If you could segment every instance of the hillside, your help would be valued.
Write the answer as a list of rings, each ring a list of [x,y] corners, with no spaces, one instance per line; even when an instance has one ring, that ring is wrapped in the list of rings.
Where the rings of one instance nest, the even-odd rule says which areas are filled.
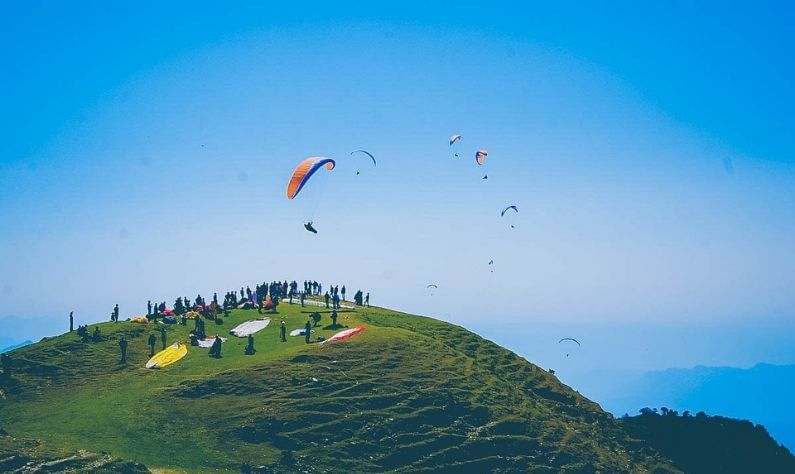
[[[701,412],[692,417],[688,412],[679,417],[677,412],[663,408],[663,415],[645,408],[640,416],[620,418],[620,422],[629,434],[646,442],[656,450],[672,460],[675,466],[686,472],[695,474],[764,472],[769,473],[788,473],[795,472],[795,459],[786,447],[780,445],[771,437],[763,426],[754,424],[749,421],[732,419],[720,416],[708,416]]]
[[[615,420],[596,405],[560,383],[554,376],[465,329],[435,320],[370,307],[341,313],[340,323],[349,327],[363,323],[368,330],[352,339],[333,344],[305,344],[302,337],[290,337],[286,343],[278,343],[278,318],[285,318],[289,329],[301,327],[312,309],[282,304],[273,324],[255,335],[256,355],[243,355],[245,340],[232,337],[223,346],[222,359],[209,358],[206,350],[191,346],[185,359],[161,370],[144,369],[149,354],[145,341],[155,326],[125,322],[101,324],[102,342],[84,343],[72,332],[13,351],[13,376],[2,380],[0,427],[17,439],[38,440],[54,451],[104,453],[153,468],[183,472],[222,471],[239,472],[242,465],[267,466],[269,471],[361,471],[454,469],[556,472],[567,471],[642,472],[665,464],[626,436]],[[225,334],[234,325],[257,316],[256,311],[235,310],[221,327],[208,321],[207,332]],[[188,339],[189,325],[167,327],[169,343]],[[129,340],[127,365],[119,365],[118,340],[122,335]],[[334,333],[325,310],[318,333],[326,337]]]

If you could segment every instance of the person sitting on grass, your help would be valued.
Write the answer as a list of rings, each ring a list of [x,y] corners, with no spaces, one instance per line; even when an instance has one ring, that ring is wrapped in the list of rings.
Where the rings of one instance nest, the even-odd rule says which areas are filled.
[[[220,336],[216,335],[215,339],[210,349],[209,354],[212,357],[216,358],[220,358],[221,356],[221,346],[222,342]]]
[[[321,317],[320,313],[316,312],[313,312],[310,316],[314,323],[314,327],[317,327],[321,319]]]

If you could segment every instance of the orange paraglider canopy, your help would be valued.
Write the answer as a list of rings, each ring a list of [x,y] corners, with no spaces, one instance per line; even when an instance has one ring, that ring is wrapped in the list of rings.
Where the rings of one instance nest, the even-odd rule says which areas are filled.
[[[328,170],[332,170],[335,166],[334,160],[328,158],[318,157],[309,157],[301,162],[296,168],[288,184],[287,191],[287,198],[292,199],[297,195],[312,175],[321,167],[325,165]]]

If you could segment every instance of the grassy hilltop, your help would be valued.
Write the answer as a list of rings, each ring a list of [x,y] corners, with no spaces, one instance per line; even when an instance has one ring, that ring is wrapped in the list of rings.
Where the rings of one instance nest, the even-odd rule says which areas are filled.
[[[83,450],[141,463],[152,469],[186,472],[219,471],[239,472],[242,463],[278,470],[371,472],[398,469],[414,471],[448,469],[618,472],[650,470],[659,462],[638,442],[630,441],[612,417],[541,369],[510,352],[462,328],[432,319],[376,308],[364,308],[340,313],[340,324],[350,327],[365,323],[367,331],[351,339],[333,344],[305,344],[302,337],[288,337],[288,343],[278,342],[278,321],[285,318],[289,330],[302,327],[313,308],[282,304],[269,327],[255,335],[256,355],[244,356],[245,339],[230,337],[219,360],[208,357],[207,350],[191,346],[185,359],[161,370],[144,369],[148,356],[147,338],[156,326],[125,322],[100,324],[104,341],[85,344],[72,332],[14,351],[14,376],[2,383],[0,426],[16,439],[38,440],[39,455],[69,454]],[[234,310],[221,327],[208,320],[206,333],[226,335],[238,323],[258,317],[255,310]],[[187,341],[192,322],[186,326],[168,325],[168,342]],[[317,308],[323,315],[317,334],[327,337],[335,332],[325,308]],[[120,365],[117,341],[123,334],[129,341],[127,365]]]
[[[285,344],[278,340],[279,320],[284,319],[289,330],[303,327],[310,313],[318,310],[323,316],[313,338],[335,334],[326,308],[282,304],[269,327],[255,334],[256,355],[244,356],[245,338],[229,337],[229,328],[258,317],[256,310],[234,310],[221,326],[207,320],[207,334],[228,336],[221,359],[209,358],[207,349],[190,347],[186,358],[158,371],[143,368],[149,357],[146,339],[162,324],[101,323],[102,341],[82,343],[75,333],[64,334],[13,351],[13,376],[0,376],[0,472],[239,472],[245,464],[257,472],[378,472],[387,471],[522,472],[746,472],[756,466],[766,472],[792,472],[795,458],[761,427],[719,417],[642,416],[618,420],[559,381],[553,375],[466,329],[433,319],[373,307],[339,312],[341,326],[366,325],[366,331],[348,340],[330,344],[305,344],[303,337],[289,337]],[[167,326],[168,344],[187,341],[193,322]],[[127,364],[120,365],[118,341],[123,336],[129,340]]]

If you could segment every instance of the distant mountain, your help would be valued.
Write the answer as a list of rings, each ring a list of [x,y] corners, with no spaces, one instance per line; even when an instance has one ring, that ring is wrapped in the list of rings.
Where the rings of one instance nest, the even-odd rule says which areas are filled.
[[[16,344],[12,345],[2,348],[0,348],[0,354],[14,350],[23,347],[33,344],[34,343],[30,340],[26,340],[26,341]]]
[[[624,375],[612,391],[602,390],[600,394],[588,393],[601,403],[604,408],[616,414],[636,414],[641,407],[663,406],[681,411],[688,410],[694,413],[701,411],[748,420],[764,425],[774,438],[791,449],[795,449],[795,411],[792,407],[792,395],[795,391],[795,365],[758,364],[748,369],[698,366],[691,369],[671,369],[649,372],[634,376]]]

